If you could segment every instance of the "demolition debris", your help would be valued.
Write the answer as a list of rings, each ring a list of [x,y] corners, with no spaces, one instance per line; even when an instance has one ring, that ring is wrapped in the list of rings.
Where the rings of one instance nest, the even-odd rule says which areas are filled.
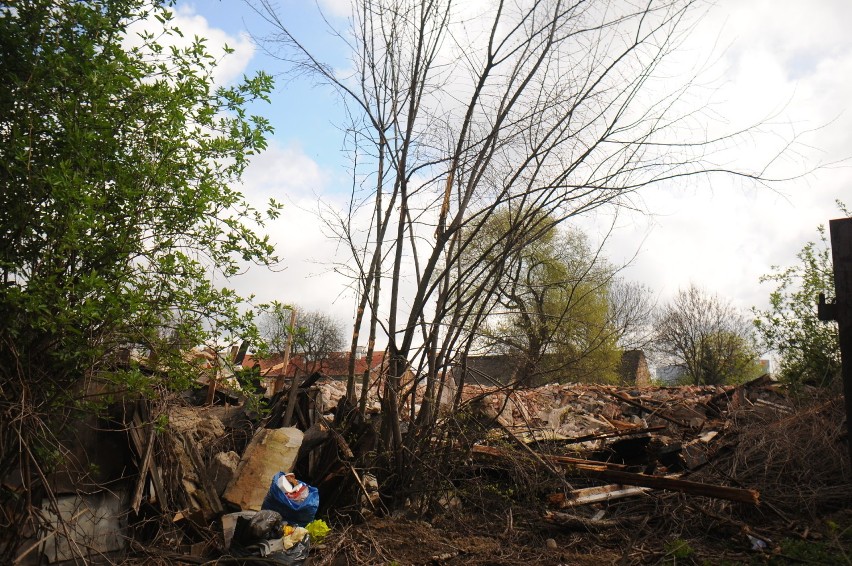
[[[79,557],[90,558],[128,553],[192,563],[224,556],[261,556],[293,565],[313,551],[304,527],[314,519],[352,511],[365,517],[386,514],[377,473],[363,464],[376,449],[377,433],[369,417],[381,405],[378,396],[368,398],[366,419],[342,420],[344,383],[317,375],[262,402],[268,409],[259,412],[227,379],[203,380],[200,393],[153,401],[123,398],[109,407],[110,423],[80,423],[73,464],[51,476],[43,500],[33,500],[41,511],[27,541],[18,547],[17,564],[59,563]],[[784,388],[766,376],[739,386],[628,387],[582,384],[552,384],[530,389],[468,385],[458,392],[459,411],[446,413],[446,419],[468,418],[481,433],[470,435],[471,441],[433,439],[472,471],[511,478],[514,467],[539,468],[563,487],[539,495],[541,522],[569,530],[616,529],[625,520],[623,506],[633,501],[639,506],[657,493],[706,498],[759,509],[767,498],[780,507],[784,499],[755,476],[732,469],[745,447],[743,422],[794,423],[800,413]],[[448,484],[447,492],[436,498],[446,510],[465,507],[465,495]],[[293,426],[283,426],[290,393],[296,391]],[[622,512],[608,517],[608,505],[622,504]],[[849,489],[835,488],[833,496],[849,499]],[[98,449],[106,445],[117,447],[113,453]],[[728,476],[712,471],[727,466]]]

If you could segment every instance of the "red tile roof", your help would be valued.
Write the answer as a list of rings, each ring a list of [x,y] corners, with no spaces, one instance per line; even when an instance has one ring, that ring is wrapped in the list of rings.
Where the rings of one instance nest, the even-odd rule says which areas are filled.
[[[325,358],[315,361],[306,360],[304,356],[299,354],[291,356],[286,372],[283,371],[283,355],[275,354],[265,358],[257,358],[251,355],[247,355],[242,364],[242,368],[251,368],[259,363],[262,377],[279,377],[306,376],[318,371],[328,377],[348,377],[349,352],[335,352],[330,354]],[[372,363],[368,363],[366,356],[355,358],[355,376],[361,375],[369,369],[373,369],[380,365],[382,357],[382,353],[375,353],[372,357]]]

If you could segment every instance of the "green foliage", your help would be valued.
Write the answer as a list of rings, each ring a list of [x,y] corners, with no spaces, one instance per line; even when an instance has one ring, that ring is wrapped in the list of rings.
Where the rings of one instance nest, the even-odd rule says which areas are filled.
[[[840,545],[835,541],[817,541],[792,538],[785,538],[780,541],[780,556],[770,558],[769,564],[788,564],[792,562],[814,564],[849,564],[850,560],[847,553],[849,549]]]
[[[153,423],[157,434],[161,434],[166,431],[169,423],[169,419],[167,414],[159,414]]]
[[[676,560],[683,560],[695,554],[695,550],[690,546],[688,542],[682,539],[676,539],[666,543],[664,546],[666,556],[670,557]]]
[[[821,564],[850,564],[852,553],[852,526],[846,512],[840,512],[836,517],[837,521],[830,519],[824,519],[824,528],[817,532],[821,536],[820,540],[795,538],[790,537],[782,539],[779,544],[778,553],[769,559],[769,564],[787,564],[794,562]]]
[[[558,381],[615,381],[620,352],[617,343],[618,335],[611,319],[609,294],[613,280],[613,269],[590,246],[584,234],[576,230],[560,231],[549,218],[534,228],[526,241],[513,243],[514,248],[507,255],[498,286],[496,315],[483,333],[491,348],[520,357],[519,381],[529,384]],[[478,246],[492,246],[497,241],[518,230],[511,225],[509,213],[496,215]]]
[[[749,336],[744,336],[731,332],[721,331],[710,337],[700,345],[699,366],[702,382],[708,384],[716,384],[725,383],[729,384],[744,383],[763,375],[764,371],[757,359],[757,353],[754,343]]]
[[[266,307],[259,320],[260,332],[269,350],[262,354],[283,354],[288,340],[292,336],[291,352],[302,356],[303,360],[310,363],[304,368],[308,374],[319,368],[321,362],[328,359],[331,354],[339,352],[345,347],[343,323],[322,311],[307,310],[295,305],[289,305],[275,301]],[[290,327],[291,316],[295,313],[295,327]]]
[[[216,60],[199,37],[182,48],[165,44],[181,32],[170,25],[171,13],[161,0],[92,0],[84,2],[31,1],[0,9],[0,232],[0,346],[1,414],[8,415],[7,407],[28,403],[24,412],[38,419],[62,416],[53,412],[73,394],[69,386],[85,376],[95,375],[113,380],[118,387],[151,392],[158,377],[168,376],[165,386],[183,386],[195,373],[195,362],[183,355],[192,346],[235,341],[253,332],[252,315],[232,290],[214,285],[210,275],[235,276],[244,261],[267,263],[275,261],[271,244],[254,230],[279,212],[276,203],[267,211],[254,210],[235,187],[251,156],[266,147],[267,120],[247,114],[246,105],[254,99],[266,99],[273,83],[264,72],[233,86],[214,86],[212,75]],[[142,374],[137,366],[111,373],[120,350],[141,348],[156,371]],[[14,436],[24,434],[21,422],[10,428],[4,416],[0,476],[12,465]],[[129,23],[157,20],[165,26],[163,33],[128,37]]]
[[[818,226],[819,239],[815,242],[808,242],[797,255],[798,264],[784,268],[773,266],[773,272],[761,278],[761,282],[775,283],[775,289],[770,295],[770,307],[766,310],[754,309],[756,329],[765,347],[776,352],[780,357],[779,375],[781,379],[793,384],[808,383],[827,385],[837,378],[840,372],[840,358],[837,322],[821,322],[817,316],[817,296],[822,293],[829,297],[834,295],[834,277],[830,248],[824,226]],[[839,209],[846,215],[850,215],[848,209],[838,200]]]

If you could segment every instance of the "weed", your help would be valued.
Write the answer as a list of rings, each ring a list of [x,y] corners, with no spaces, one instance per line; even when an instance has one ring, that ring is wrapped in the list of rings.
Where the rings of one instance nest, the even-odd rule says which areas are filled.
[[[665,544],[664,547],[666,557],[671,557],[674,562],[688,558],[695,554],[695,550],[685,540],[677,538]]]

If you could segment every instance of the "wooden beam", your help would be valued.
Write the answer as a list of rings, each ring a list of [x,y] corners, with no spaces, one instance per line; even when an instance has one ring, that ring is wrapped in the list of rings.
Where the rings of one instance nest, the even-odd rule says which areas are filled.
[[[583,469],[585,473],[604,480],[617,482],[622,484],[640,486],[679,492],[696,495],[741,502],[755,505],[759,505],[759,492],[755,490],[729,487],[702,483],[664,476],[656,476],[609,469]]]
[[[144,489],[152,460],[155,441],[155,428],[151,426],[147,441],[139,468],[139,473],[131,505],[134,512],[138,515],[140,507]]]
[[[578,489],[570,491],[567,495],[563,493],[556,493],[548,496],[548,503],[559,508],[565,508],[603,502],[607,502],[632,496],[644,494],[652,489],[647,487],[626,487],[620,484],[612,484],[610,485]]]
[[[291,426],[294,411],[298,394],[298,381],[296,377],[296,372],[294,371],[289,393],[288,401],[283,421],[283,426],[287,427]],[[296,308],[291,309],[290,331],[284,355],[284,374],[286,375],[288,369],[296,323]]]
[[[759,492],[755,490],[729,487],[690,481],[668,476],[656,476],[625,471],[623,466],[609,463],[558,456],[547,456],[541,455],[540,457],[556,463],[562,463],[570,466],[581,474],[621,484],[662,489],[715,498],[754,504],[759,504]],[[473,446],[471,452],[475,454],[486,454],[502,458],[512,458],[512,453],[503,449],[486,446]]]
[[[141,415],[148,413],[144,408],[144,402],[139,400],[131,424],[128,429],[133,444],[140,459],[140,471],[148,448],[145,442],[144,430],[149,426],[151,431],[155,430],[151,423],[145,424]],[[167,512],[167,495],[162,480],[161,473],[153,456],[153,448],[155,448],[156,438],[155,434],[155,439],[149,443],[152,451],[152,456],[149,461],[147,467],[149,473],[154,487],[154,493],[158,504],[163,512]]]

